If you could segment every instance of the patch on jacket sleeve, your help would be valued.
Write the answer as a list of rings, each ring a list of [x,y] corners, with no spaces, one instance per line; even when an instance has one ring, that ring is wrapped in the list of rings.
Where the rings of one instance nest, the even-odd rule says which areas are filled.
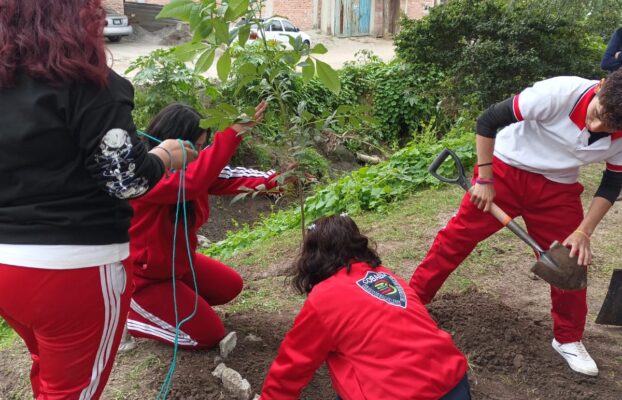
[[[140,177],[135,174],[136,165],[133,156],[131,139],[126,131],[122,129],[115,128],[108,131],[104,136],[99,147],[99,151],[95,157],[101,171],[102,178],[104,179],[108,193],[120,199],[127,199],[140,196],[149,190],[148,180],[144,177]]]
[[[391,305],[399,307],[406,308],[407,304],[407,299],[404,290],[395,278],[390,274],[383,272],[378,272],[368,271],[364,277],[355,283],[368,294]]]

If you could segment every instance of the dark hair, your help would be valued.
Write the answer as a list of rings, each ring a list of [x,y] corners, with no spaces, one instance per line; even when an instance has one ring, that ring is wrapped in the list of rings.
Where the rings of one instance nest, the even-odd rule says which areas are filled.
[[[609,127],[618,130],[622,130],[622,67],[609,75],[605,80],[598,94],[598,97],[602,108],[601,119],[604,124]]]
[[[22,72],[34,79],[54,84],[64,84],[78,82],[90,82],[104,87],[108,79],[108,71],[103,35],[103,29],[105,22],[105,14],[101,6],[101,0],[65,0],[61,1],[39,0],[0,0],[0,88],[12,87],[15,83],[16,72]]]
[[[195,109],[189,106],[178,103],[173,103],[162,109],[151,121],[147,129],[147,133],[151,136],[161,141],[168,139],[179,139],[195,143],[203,133],[210,134],[207,130],[200,128],[199,124],[202,117],[200,113]],[[193,201],[187,201],[185,205],[189,224],[192,225],[196,222],[195,205]],[[141,137],[149,150],[158,145],[158,143],[147,137]],[[169,212],[171,221],[175,221],[175,216],[177,205],[171,205]]]
[[[352,262],[364,262],[375,268],[381,264],[381,260],[365,235],[361,234],[355,222],[347,215],[338,216],[334,215],[320,218],[311,224],[306,232],[300,253],[292,266],[293,286],[301,293],[310,293],[315,285],[335,274],[339,269],[346,267],[349,273]]]
[[[186,140],[195,143],[203,133],[210,134],[207,130],[200,128],[199,124],[202,117],[200,113],[195,109],[183,104],[175,103],[167,106],[160,111],[151,121],[147,129],[149,135],[162,141],[168,139],[177,139]],[[153,140],[143,137],[143,139],[149,149],[158,145]]]

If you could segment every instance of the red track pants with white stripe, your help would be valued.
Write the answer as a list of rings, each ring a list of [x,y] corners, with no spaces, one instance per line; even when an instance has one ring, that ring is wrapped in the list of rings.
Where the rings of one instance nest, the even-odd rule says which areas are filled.
[[[225,335],[224,325],[212,306],[226,303],[232,300],[241,292],[243,284],[241,276],[233,269],[218,261],[200,254],[195,254],[194,265],[198,289],[198,300],[196,314],[180,327],[177,340],[180,348],[192,349],[209,348],[217,344]],[[148,338],[169,344],[175,343],[175,313],[172,280],[152,280],[135,276],[136,290],[133,296],[128,321],[128,330],[132,336]],[[176,280],[176,300],[179,322],[191,315],[194,309],[196,297],[192,275],[190,271]]]
[[[539,174],[529,172],[510,166],[495,158],[493,167],[495,179],[495,203],[513,218],[520,216],[524,219],[528,232],[542,248],[548,249],[554,240],[562,241],[575,230],[584,217],[580,198],[583,188],[580,183],[564,184],[551,181]],[[490,214],[477,209],[470,201],[468,193],[463,199],[458,212],[437,235],[426,257],[414,272],[410,284],[425,305],[431,301],[446,279],[471,252],[477,244],[502,228],[501,224]],[[554,336],[561,343],[578,341],[582,339],[587,313],[586,290],[574,291],[566,291],[551,287],[552,312]],[[474,176],[478,176],[476,167]]]
[[[131,273],[127,275],[121,262],[102,266],[76,269],[56,270],[11,266],[0,264],[0,315],[22,338],[30,351],[32,362],[30,378],[34,396],[39,400],[67,400],[98,399],[108,379],[121,338],[131,295]]]

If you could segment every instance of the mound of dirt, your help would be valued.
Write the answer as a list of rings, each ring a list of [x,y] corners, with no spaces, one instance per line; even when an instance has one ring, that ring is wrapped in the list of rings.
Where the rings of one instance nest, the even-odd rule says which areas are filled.
[[[535,318],[507,306],[490,295],[475,291],[469,291],[461,294],[447,295],[431,303],[429,310],[440,326],[452,334],[457,345],[468,356],[471,368],[469,375],[474,399],[517,400],[553,399],[606,400],[622,399],[622,391],[612,367],[608,368],[622,352],[612,339],[592,334],[587,337],[588,348],[601,367],[600,378],[589,378],[572,372],[550,346],[551,334],[550,321]],[[295,309],[275,314],[247,314],[225,317],[225,325],[238,333],[238,346],[225,363],[246,378],[255,392],[259,392],[266,374],[282,340],[292,323]],[[210,375],[216,364],[217,351],[181,352],[171,392],[171,399],[230,400],[223,392],[219,381]],[[300,398],[306,400],[334,400],[335,394],[331,386],[327,369],[322,366]],[[170,348],[142,340],[139,346],[157,347],[162,363],[154,370],[150,370],[151,381],[145,383],[148,388],[158,388],[170,363]]]
[[[592,378],[572,372],[561,357],[551,347],[552,331],[550,318],[538,319],[511,308],[491,296],[473,290],[465,293],[446,295],[430,304],[429,311],[442,328],[450,332],[459,348],[468,356],[471,368],[470,375],[474,399],[591,399],[610,400],[622,398],[622,389],[615,383],[614,374],[607,374],[602,364],[600,377]],[[597,362],[606,358],[610,362],[614,356],[608,349],[620,347],[609,338],[586,332],[586,343],[588,349]]]

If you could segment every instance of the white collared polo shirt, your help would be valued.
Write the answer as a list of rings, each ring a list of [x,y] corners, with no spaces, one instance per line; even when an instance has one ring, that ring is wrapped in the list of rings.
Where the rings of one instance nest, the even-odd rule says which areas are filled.
[[[569,184],[578,181],[579,167],[590,164],[605,161],[608,169],[622,173],[622,132],[618,132],[587,145],[590,134],[585,123],[588,105],[595,95],[598,82],[577,77],[557,77],[538,82],[514,97],[513,104],[514,115],[519,122],[506,126],[497,134],[494,154],[505,163],[518,168],[543,175],[552,181]]]

